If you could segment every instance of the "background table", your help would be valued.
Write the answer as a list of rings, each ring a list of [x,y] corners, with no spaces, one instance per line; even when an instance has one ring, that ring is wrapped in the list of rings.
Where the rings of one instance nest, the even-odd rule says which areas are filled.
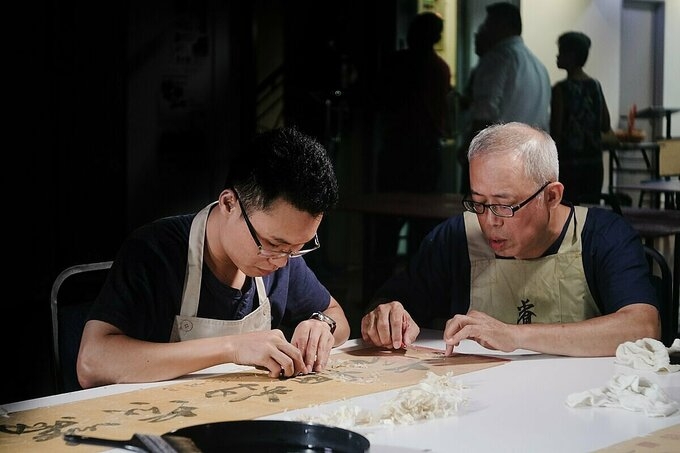
[[[640,191],[638,206],[642,207],[643,198],[645,193],[651,193],[653,197],[652,206],[658,209],[662,207],[660,201],[660,194],[664,193],[664,209],[672,209],[676,210],[680,209],[680,204],[678,200],[678,195],[680,192],[680,179],[667,179],[647,180],[634,184],[630,183],[620,184],[616,186],[619,189]]]
[[[659,144],[655,141],[647,141],[645,142],[631,142],[603,143],[603,150],[610,153],[609,167],[610,181],[611,185],[613,182],[613,175],[618,171],[628,171],[622,165],[620,159],[621,155],[628,154],[635,154],[639,153],[645,164],[645,169],[637,169],[650,174],[652,178],[658,178],[658,162]]]
[[[424,193],[383,192],[379,193],[368,193],[349,198],[340,202],[339,209],[373,215],[389,215],[420,218],[444,219],[463,212],[462,202],[463,195],[456,193]]]
[[[619,174],[625,174],[632,175],[629,179],[636,181],[647,179],[659,179],[659,153],[660,147],[656,141],[634,143],[632,142],[608,143],[603,144],[603,150],[609,153],[608,165],[608,171],[609,183],[608,192],[613,195],[620,188]],[[630,166],[624,165],[623,162],[629,159],[639,157],[643,158],[641,162],[629,162]]]
[[[377,216],[385,216],[402,217],[406,219],[421,219],[442,220],[463,212],[462,201],[463,195],[456,193],[416,193],[394,192],[365,193],[341,201],[338,207],[339,210],[358,213],[363,215],[363,232],[364,236],[362,266],[362,300],[368,301],[376,289],[371,273],[376,267],[384,264],[376,262],[375,255],[376,245],[382,236],[377,226]],[[407,260],[412,251],[407,250],[406,255]]]
[[[609,185],[608,192],[613,194],[621,190],[628,191],[640,191],[638,205],[642,206],[643,196],[647,191],[655,194],[654,206],[659,207],[659,193],[666,193],[667,198],[670,198],[670,207],[678,210],[677,194],[680,190],[680,180],[678,180],[678,163],[680,150],[678,146],[678,139],[633,143],[624,142],[615,144],[603,144],[603,150],[609,152],[608,167]],[[640,163],[631,162],[629,166],[624,165],[624,158],[635,157],[636,153],[643,159]],[[627,174],[632,176],[627,177],[625,181],[619,181],[619,175]]]
[[[651,106],[636,112],[636,118],[644,118],[652,120],[652,134],[654,139],[660,135],[661,121],[660,121],[665,115],[666,121],[666,138],[671,139],[671,116],[680,110],[677,108],[668,108],[661,106]]]

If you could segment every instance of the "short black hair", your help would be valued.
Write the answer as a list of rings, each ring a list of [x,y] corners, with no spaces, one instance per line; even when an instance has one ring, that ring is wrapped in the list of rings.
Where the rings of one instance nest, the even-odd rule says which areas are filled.
[[[506,2],[500,2],[491,4],[486,7],[487,16],[497,23],[501,23],[507,25],[509,29],[517,35],[521,35],[522,31],[522,21],[519,8],[513,4]]]
[[[558,47],[561,52],[572,52],[576,58],[574,62],[580,66],[583,66],[588,58],[591,41],[587,35],[581,32],[572,31],[561,34],[558,40]]]
[[[257,135],[249,147],[240,153],[231,161],[225,183],[225,188],[235,189],[245,207],[266,210],[275,200],[282,198],[300,210],[316,216],[322,214],[336,205],[339,195],[338,185],[333,165],[324,147],[314,138],[301,132],[296,127],[285,127],[267,131]]]
[[[409,47],[426,48],[430,48],[440,41],[443,30],[443,20],[438,14],[431,12],[424,12],[417,15],[412,21],[409,26],[408,34],[408,38]]]

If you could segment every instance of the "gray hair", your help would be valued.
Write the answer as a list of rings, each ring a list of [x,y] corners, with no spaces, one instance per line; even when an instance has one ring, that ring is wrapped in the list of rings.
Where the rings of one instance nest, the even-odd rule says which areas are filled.
[[[559,166],[557,149],[554,141],[548,133],[540,129],[518,122],[512,122],[503,124],[494,124],[480,131],[472,140],[468,151],[468,162],[477,157],[505,153],[515,153],[524,164],[524,176],[528,179],[540,184],[557,181],[559,176]]]

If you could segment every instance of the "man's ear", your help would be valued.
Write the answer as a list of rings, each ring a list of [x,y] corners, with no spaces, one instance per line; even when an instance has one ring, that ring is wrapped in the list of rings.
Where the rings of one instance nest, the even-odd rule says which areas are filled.
[[[557,207],[561,202],[563,194],[564,188],[563,184],[558,181],[550,184],[545,190],[545,199],[548,204],[552,207]]]
[[[236,195],[234,191],[230,189],[225,189],[220,193],[218,201],[221,206],[229,212],[233,210],[237,202]]]

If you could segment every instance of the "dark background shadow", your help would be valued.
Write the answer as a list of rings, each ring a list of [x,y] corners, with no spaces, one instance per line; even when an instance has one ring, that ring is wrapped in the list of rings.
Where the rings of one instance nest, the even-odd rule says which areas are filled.
[[[52,394],[54,387],[51,376],[50,287],[60,271],[71,265],[112,259],[124,237],[141,224],[162,216],[196,211],[212,200],[221,189],[227,156],[242,146],[257,129],[294,123],[326,144],[336,161],[342,193],[360,193],[367,184],[372,136],[370,90],[381,55],[394,49],[395,17],[400,1],[366,2],[360,0],[235,2],[215,0],[94,2],[45,0],[22,7],[13,17],[23,20],[23,28],[10,45],[19,52],[10,72],[16,73],[18,108],[10,113],[13,161],[5,166],[7,180],[17,168],[18,191],[9,186],[6,194],[17,208],[19,224],[9,233],[26,239],[28,247],[16,247],[21,258],[12,268],[4,321],[10,328],[2,335],[6,376],[0,404]],[[320,235],[327,246],[311,263],[324,278],[346,267],[348,219],[341,214],[329,214]],[[259,103],[263,82],[274,73],[283,75],[283,111],[270,122],[269,108]]]

